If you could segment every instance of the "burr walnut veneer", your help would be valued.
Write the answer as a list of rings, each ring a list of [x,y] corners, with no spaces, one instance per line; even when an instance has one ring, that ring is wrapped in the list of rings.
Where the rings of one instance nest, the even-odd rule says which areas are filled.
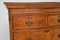
[[[5,2],[4,4],[7,6],[8,10],[9,19],[10,27],[10,40],[60,40],[60,3],[58,2]]]

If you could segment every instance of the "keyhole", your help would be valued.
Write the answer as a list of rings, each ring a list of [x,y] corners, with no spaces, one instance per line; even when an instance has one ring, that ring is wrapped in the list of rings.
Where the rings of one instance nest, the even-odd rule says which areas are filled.
[[[27,20],[26,25],[31,26],[32,25],[32,21],[28,21]]]

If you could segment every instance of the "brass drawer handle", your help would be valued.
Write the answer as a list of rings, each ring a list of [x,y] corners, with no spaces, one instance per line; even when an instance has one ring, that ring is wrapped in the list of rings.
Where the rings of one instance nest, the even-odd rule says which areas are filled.
[[[28,20],[25,24],[28,26],[31,26],[32,24],[32,19],[31,21],[32,17],[33,16],[26,16]]]
[[[60,23],[60,19],[57,19],[57,22]]]
[[[58,34],[59,39],[60,38],[60,34]]]
[[[27,21],[26,24],[27,26],[31,26],[32,25],[32,21]]]
[[[27,16],[26,15],[27,19],[32,19],[32,16]]]
[[[31,39],[33,38],[29,37],[24,40],[33,40]]]

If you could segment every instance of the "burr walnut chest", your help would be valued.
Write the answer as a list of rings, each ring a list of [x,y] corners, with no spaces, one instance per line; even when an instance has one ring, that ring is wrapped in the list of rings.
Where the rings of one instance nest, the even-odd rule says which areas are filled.
[[[5,2],[3,3],[7,6],[8,10],[9,19],[10,29],[10,40],[60,40],[60,2]]]

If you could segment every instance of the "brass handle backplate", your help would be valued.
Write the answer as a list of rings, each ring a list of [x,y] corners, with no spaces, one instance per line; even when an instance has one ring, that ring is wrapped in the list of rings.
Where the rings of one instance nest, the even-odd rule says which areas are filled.
[[[32,24],[32,16],[27,16],[26,26],[27,24],[27,26],[31,26]]]
[[[32,25],[32,21],[27,21],[26,24],[27,26],[31,26]]]

